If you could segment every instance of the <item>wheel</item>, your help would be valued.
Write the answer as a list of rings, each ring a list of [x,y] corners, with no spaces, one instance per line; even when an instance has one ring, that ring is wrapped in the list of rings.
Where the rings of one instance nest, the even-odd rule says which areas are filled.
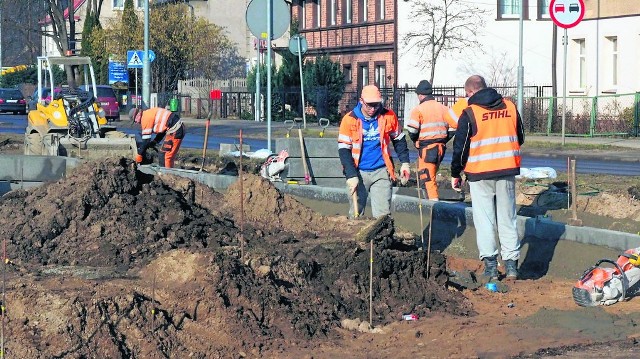
[[[24,155],[43,155],[44,149],[44,145],[42,135],[37,132],[33,132],[35,133],[26,134],[24,144]]]

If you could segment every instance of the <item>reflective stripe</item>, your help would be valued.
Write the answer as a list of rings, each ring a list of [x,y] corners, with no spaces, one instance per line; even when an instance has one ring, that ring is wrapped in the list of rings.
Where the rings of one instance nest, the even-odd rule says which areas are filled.
[[[352,149],[358,150],[361,149],[361,144],[359,143],[355,143],[353,144],[352,145]]]
[[[343,134],[339,134],[338,139],[339,142],[350,143],[352,142],[352,138],[348,136]]]
[[[351,149],[352,147],[351,145],[343,143],[338,143],[338,147],[339,149],[343,148],[347,149]]]
[[[352,158],[357,161],[359,158],[359,153],[352,153]]]
[[[447,123],[443,121],[441,122],[435,122],[421,123],[423,124],[419,127],[422,129],[423,128],[442,127],[446,127],[447,125]]]
[[[420,132],[420,138],[435,136],[441,135],[442,136],[446,136],[447,134],[447,130],[436,130],[438,131],[424,132]]]
[[[405,135],[404,133],[400,133],[397,137],[394,138],[394,140],[399,140],[403,139]]]
[[[499,159],[520,156],[520,150],[508,150],[506,151],[496,152],[484,154],[473,156],[468,156],[468,163],[472,163],[481,161]]]
[[[148,135],[141,135],[141,138],[144,139],[150,139],[152,137],[151,134],[146,134]]]
[[[451,108],[449,108],[448,112],[451,118],[456,122],[458,122],[459,118],[456,114],[454,110]]]
[[[418,129],[416,128],[410,127],[406,127],[406,130],[411,133],[413,134],[418,133]]]
[[[159,109],[156,113],[153,131],[154,130],[155,133],[161,133],[166,131],[168,127],[167,123],[169,118],[172,113],[171,111],[164,109]]]
[[[149,135],[153,133],[153,130],[149,128],[150,129],[143,129],[141,132],[142,135]]]
[[[507,143],[516,142],[518,141],[517,136],[499,136],[501,137],[496,137],[479,140],[474,141],[472,140],[470,144],[470,148],[477,148],[482,146],[493,145],[503,143]]]
[[[414,128],[418,128],[420,125],[418,121],[414,119],[410,119],[405,122],[405,127]]]

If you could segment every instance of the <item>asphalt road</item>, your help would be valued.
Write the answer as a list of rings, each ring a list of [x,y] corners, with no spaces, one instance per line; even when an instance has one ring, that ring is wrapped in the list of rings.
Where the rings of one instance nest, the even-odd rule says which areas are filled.
[[[615,148],[605,156],[594,151],[586,150],[567,153],[560,151],[526,150],[526,143],[523,149],[522,166],[527,168],[542,167],[552,167],[558,172],[565,172],[567,168],[567,156],[571,155],[577,159],[576,172],[587,174],[605,174],[625,176],[640,176],[640,156],[635,156],[635,152],[629,149],[619,150]],[[249,145],[252,151],[267,148],[267,123],[259,122],[235,120],[212,120],[207,143],[207,149],[218,149],[221,143],[239,144],[239,130],[243,130],[243,143]],[[188,130],[187,135],[183,143],[184,148],[202,148],[205,134],[204,120],[184,119]],[[0,115],[0,133],[23,133],[26,126],[26,116],[14,115]],[[128,120],[115,123],[122,132],[138,136],[140,131]],[[273,132],[286,130],[286,126],[281,122],[272,122],[272,151],[275,147]],[[451,149],[445,155],[444,163],[449,163],[451,159]],[[316,123],[308,123],[308,128],[320,129]],[[411,151],[411,160],[415,161],[417,155],[416,151]],[[336,133],[335,127],[327,129]]]

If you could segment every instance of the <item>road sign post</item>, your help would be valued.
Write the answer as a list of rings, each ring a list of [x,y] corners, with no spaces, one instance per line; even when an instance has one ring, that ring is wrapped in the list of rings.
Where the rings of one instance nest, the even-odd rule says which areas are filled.
[[[289,49],[292,54],[297,55],[299,63],[299,72],[301,88],[302,113],[303,121],[303,128],[306,129],[306,114],[305,107],[304,84],[302,66],[302,56],[308,49],[307,39],[297,33],[296,35],[292,36],[289,42]]]
[[[565,145],[566,111],[566,100],[567,56],[567,46],[568,44],[567,29],[578,25],[584,17],[585,11],[585,6],[583,0],[551,0],[549,7],[549,14],[555,25],[564,28],[563,45],[564,52],[563,59],[563,97],[562,120],[562,145]]]
[[[271,66],[272,49],[271,41],[281,37],[286,31],[290,24],[290,12],[289,7],[284,0],[252,0],[247,7],[246,16],[246,21],[251,33],[259,39],[266,38],[267,42],[266,68],[267,74],[267,130],[268,150],[271,151]]]

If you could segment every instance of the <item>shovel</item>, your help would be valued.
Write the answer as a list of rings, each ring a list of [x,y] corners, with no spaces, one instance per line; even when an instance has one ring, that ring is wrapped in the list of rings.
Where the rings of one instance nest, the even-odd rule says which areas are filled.
[[[201,167],[200,167],[199,171],[202,171],[204,167],[206,154],[208,139],[210,120],[212,116],[212,110],[210,110],[206,118],[205,132],[203,148],[202,159]]]
[[[307,163],[305,151],[304,141],[302,133],[302,129],[298,126],[298,131],[300,144],[301,154],[301,158],[303,163],[304,171],[304,178],[305,184],[309,184],[310,182],[310,177],[308,168]]]

